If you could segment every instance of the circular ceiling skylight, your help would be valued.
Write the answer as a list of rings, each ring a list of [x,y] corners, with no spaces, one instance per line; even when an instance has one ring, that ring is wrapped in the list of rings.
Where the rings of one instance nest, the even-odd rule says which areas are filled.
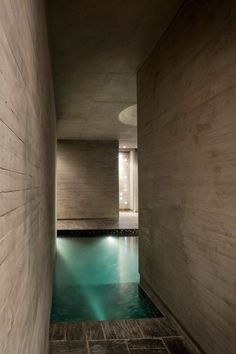
[[[137,106],[136,104],[127,108],[120,112],[119,117],[119,121],[122,123],[127,125],[136,127],[137,125]]]

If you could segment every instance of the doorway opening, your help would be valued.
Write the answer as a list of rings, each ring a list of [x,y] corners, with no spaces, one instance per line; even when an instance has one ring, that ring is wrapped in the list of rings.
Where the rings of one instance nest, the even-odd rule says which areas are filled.
[[[133,149],[129,150],[120,150],[119,155],[119,211],[127,211],[138,212],[138,170],[137,153],[137,149]]]
[[[119,220],[121,225],[126,226],[126,228],[132,228],[134,227],[138,229],[138,170],[137,149],[120,149],[119,152]]]

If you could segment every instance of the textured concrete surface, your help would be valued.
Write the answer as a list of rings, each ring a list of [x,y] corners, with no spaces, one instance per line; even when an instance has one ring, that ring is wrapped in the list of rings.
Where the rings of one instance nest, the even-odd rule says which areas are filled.
[[[94,321],[71,323],[55,323],[51,325],[51,331],[50,335],[51,345],[51,354],[69,353],[78,354],[136,354],[196,354],[195,349],[191,348],[183,337],[179,334],[177,330],[169,320],[163,318],[161,319],[121,320],[111,321]]]
[[[236,157],[236,74],[235,70],[236,54],[236,3],[232,1],[215,1],[188,1],[152,54],[142,67],[138,74],[139,162],[140,186],[140,270],[142,278],[207,354],[234,354],[236,346],[236,272],[236,234]]]
[[[85,219],[108,218],[118,218],[119,208],[118,193],[119,195],[118,184],[118,142],[112,141],[67,141],[58,141],[57,158],[57,213],[58,219]]]
[[[94,0],[49,0],[51,39],[54,61],[54,69],[58,122],[58,138],[63,139],[98,140],[102,139],[130,141],[136,142],[136,128],[118,122],[118,115],[124,109],[136,103],[136,69],[145,59],[171,20],[182,0],[148,0],[148,5],[146,0],[127,0],[123,2],[119,0],[104,0],[100,1]]]
[[[0,165],[0,317],[1,321],[0,332],[0,354],[44,354],[48,352],[48,337],[51,296],[53,244],[55,230],[54,205],[54,193],[55,185],[54,181],[55,123],[54,101],[53,94],[44,8],[44,1],[34,0],[0,0]]]

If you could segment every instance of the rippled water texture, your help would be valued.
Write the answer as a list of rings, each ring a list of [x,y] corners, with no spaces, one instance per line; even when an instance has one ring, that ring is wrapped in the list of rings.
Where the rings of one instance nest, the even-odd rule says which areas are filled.
[[[52,312],[51,316],[52,321],[101,320],[155,317],[161,315],[154,306],[144,298],[138,287],[139,280],[138,265],[138,237],[115,237],[107,237],[71,238],[57,238],[57,254],[55,268]]]

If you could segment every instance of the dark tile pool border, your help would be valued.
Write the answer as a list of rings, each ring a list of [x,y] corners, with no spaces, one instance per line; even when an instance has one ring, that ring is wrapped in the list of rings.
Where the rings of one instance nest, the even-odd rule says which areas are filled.
[[[116,236],[138,236],[138,229],[113,229],[93,230],[73,230],[69,229],[63,230],[59,229],[58,231],[57,229],[57,236],[60,237],[85,237],[92,236],[90,237],[99,236],[111,236],[109,235]]]
[[[143,300],[147,303],[150,308],[152,308],[153,314],[153,318],[161,318],[165,316],[162,313],[156,306],[149,297],[146,293],[140,286],[139,284],[138,290],[141,297],[142,295]]]

